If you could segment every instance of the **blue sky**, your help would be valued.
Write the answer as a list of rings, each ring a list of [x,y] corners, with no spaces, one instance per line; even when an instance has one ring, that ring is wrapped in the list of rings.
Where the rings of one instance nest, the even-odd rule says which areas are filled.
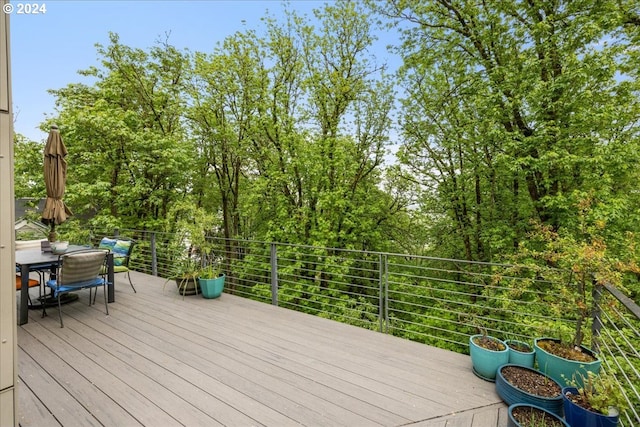
[[[179,48],[188,48],[192,51],[211,52],[216,43],[233,33],[251,28],[262,28],[260,18],[266,15],[267,9],[272,16],[280,16],[284,8],[283,3],[277,0],[239,0],[235,1],[215,0],[178,1],[150,0],[130,1],[126,0],[96,1],[71,0],[67,1],[50,0],[38,2],[46,5],[46,13],[34,15],[12,13],[10,21],[13,101],[15,120],[14,131],[36,141],[46,140],[47,134],[38,129],[39,123],[55,113],[53,96],[47,93],[47,89],[58,89],[70,83],[84,81],[77,71],[98,64],[95,43],[107,45],[109,31],[118,33],[122,44],[145,49],[151,47],[156,40],[163,39],[166,32],[171,32],[169,42]],[[323,5],[325,1],[307,0],[293,0],[289,7],[299,13],[312,17],[312,10]],[[19,2],[26,5],[26,1],[11,1],[17,10]],[[376,55],[386,55],[381,41],[380,50]]]

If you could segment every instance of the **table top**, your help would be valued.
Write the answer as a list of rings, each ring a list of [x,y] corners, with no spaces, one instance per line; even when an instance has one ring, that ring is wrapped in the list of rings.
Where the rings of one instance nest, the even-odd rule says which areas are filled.
[[[15,263],[18,265],[28,265],[52,263],[57,263],[60,255],[49,252],[44,252],[39,248],[17,250],[15,253]],[[76,250],[87,249],[92,249],[84,246],[74,245],[70,245],[65,253],[69,253]]]

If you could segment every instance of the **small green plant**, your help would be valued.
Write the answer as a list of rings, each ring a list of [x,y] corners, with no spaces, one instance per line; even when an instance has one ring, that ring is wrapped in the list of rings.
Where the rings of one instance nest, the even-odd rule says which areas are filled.
[[[507,343],[510,348],[516,351],[522,352],[523,353],[527,353],[532,351],[532,349],[530,345],[526,343],[515,340],[507,340]]]
[[[513,415],[517,422],[523,427],[556,427],[554,426],[563,427],[562,423],[552,416],[537,408],[529,407],[519,407],[513,410]]]
[[[199,270],[198,274],[198,278],[205,279],[213,279],[219,277],[221,272],[219,266],[216,264],[209,264]]]
[[[506,348],[503,343],[499,340],[493,337],[488,335],[487,328],[483,326],[480,320],[475,316],[467,316],[467,322],[474,327],[477,333],[482,335],[473,339],[474,343],[479,346],[486,349],[496,351],[504,351]]]
[[[602,372],[598,375],[588,371],[586,376],[581,374],[583,387],[576,387],[577,381],[573,381],[570,383],[578,389],[578,395],[567,395],[570,400],[586,409],[603,414],[608,415],[611,407],[618,411],[624,411],[627,407],[627,402],[623,394],[622,389],[612,373]]]
[[[533,347],[528,343],[521,338],[512,333],[505,333],[503,339],[504,342],[512,349],[520,352],[527,353],[533,351]]]

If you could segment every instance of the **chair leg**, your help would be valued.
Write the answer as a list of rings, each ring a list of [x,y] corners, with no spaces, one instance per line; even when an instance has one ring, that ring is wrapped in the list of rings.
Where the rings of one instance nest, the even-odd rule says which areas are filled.
[[[42,287],[44,283],[42,279],[39,271],[37,271],[39,278],[39,288],[38,286],[39,292],[39,300],[41,300],[42,294]],[[30,291],[31,287],[30,286],[27,292],[28,304],[29,308],[33,308],[35,307],[31,298]]]
[[[45,280],[44,274],[38,274],[40,282],[39,285],[38,289],[39,291],[39,299],[40,303],[44,304],[43,297],[43,288],[45,284],[44,278]]]
[[[130,271],[127,271],[127,276],[131,286],[135,294],[136,292],[137,294],[137,292],[134,286],[130,277]]]
[[[30,294],[30,287],[27,291],[28,307],[34,306],[33,305]]]
[[[61,302],[60,295],[61,295],[60,292],[57,296],[58,308],[59,312],[59,316],[61,328],[65,327],[63,325],[63,324],[61,308]]]
[[[42,279],[41,286],[41,295],[40,299],[43,310],[41,317],[43,318],[47,316],[46,310],[46,306],[48,299],[46,289],[47,288],[46,283],[46,275],[45,277],[46,272],[42,270],[38,271],[38,272]],[[53,288],[50,288],[49,296],[53,301]],[[51,279],[51,272],[50,277]]]
[[[41,299],[42,311],[41,318],[43,318],[47,316],[46,309],[46,304],[47,300],[46,293],[46,287],[44,291],[44,295]]]
[[[43,299],[41,304],[42,306],[42,311],[41,318],[43,318],[47,316],[46,309],[46,299],[47,298]]]
[[[103,292],[105,308],[106,314],[109,315],[108,308],[107,297],[106,282],[107,281],[103,282]],[[97,287],[96,289],[96,295],[97,293]]]
[[[30,289],[32,288],[29,288],[27,292],[28,304],[29,307],[33,307],[34,305],[31,298],[30,293]],[[41,296],[41,291],[40,294]]]
[[[41,270],[37,270],[37,273],[39,277],[40,283],[39,294],[39,298],[42,303],[43,301],[42,299],[43,295],[43,288],[45,285],[46,281],[45,272]],[[46,295],[46,288],[45,290],[45,297]]]

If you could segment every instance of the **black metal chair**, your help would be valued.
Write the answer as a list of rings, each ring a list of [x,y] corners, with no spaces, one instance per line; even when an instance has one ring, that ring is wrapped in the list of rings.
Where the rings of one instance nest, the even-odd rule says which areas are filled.
[[[61,304],[60,296],[83,289],[89,289],[89,306],[95,299],[95,295],[92,299],[92,292],[94,288],[103,287],[105,311],[108,316],[106,284],[106,279],[103,273],[106,269],[106,263],[108,251],[101,249],[85,249],[83,250],[69,252],[59,256],[58,266],[56,270],[55,279],[51,279],[46,282],[46,286],[52,289],[53,297],[57,299],[60,322],[61,327],[63,327]],[[46,304],[43,304],[43,316],[46,316]]]

